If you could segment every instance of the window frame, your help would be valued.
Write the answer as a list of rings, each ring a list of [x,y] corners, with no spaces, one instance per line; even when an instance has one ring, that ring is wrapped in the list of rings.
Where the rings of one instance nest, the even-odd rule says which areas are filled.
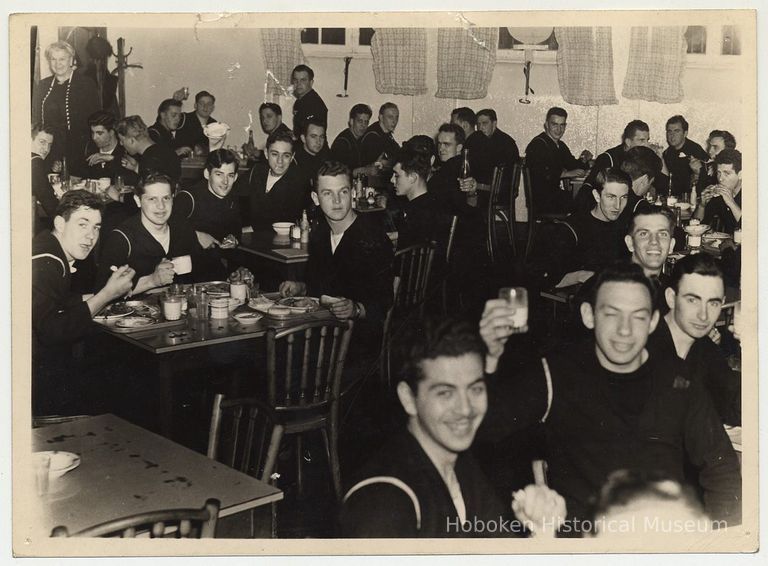
[[[698,69],[709,68],[726,68],[735,67],[741,63],[741,55],[745,52],[745,47],[742,34],[741,39],[741,53],[737,55],[733,54],[722,54],[723,28],[724,25],[737,25],[724,22],[716,24],[706,25],[706,46],[705,53],[701,54],[686,54],[686,68]]]
[[[318,44],[302,43],[301,48],[305,55],[309,57],[343,57],[352,55],[364,58],[372,58],[371,47],[359,45],[359,28],[345,28],[345,45]]]

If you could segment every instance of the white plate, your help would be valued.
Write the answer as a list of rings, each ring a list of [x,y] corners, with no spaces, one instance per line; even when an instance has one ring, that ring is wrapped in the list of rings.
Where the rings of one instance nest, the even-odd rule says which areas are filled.
[[[127,317],[117,320],[116,326],[122,328],[134,328],[148,326],[154,324],[155,321],[151,318],[145,317],[131,316],[133,317]]]
[[[270,307],[274,306],[275,302],[262,296],[258,296],[260,297],[255,297],[249,300],[248,305],[250,309],[256,310],[263,313],[267,313]]]
[[[134,313],[135,309],[128,305],[124,303],[116,303],[112,305],[108,305],[102,310],[102,314],[97,315],[97,318],[102,319],[107,321],[116,320],[125,317]],[[115,314],[110,312],[111,311],[110,307],[118,304],[124,304],[127,308],[126,312],[120,313]]]
[[[318,310],[320,304],[319,299],[312,297],[287,297],[277,301],[276,305],[286,307],[291,311],[291,314],[302,314]],[[303,305],[294,305],[293,303],[299,301],[304,302],[308,302],[311,304]]]
[[[245,326],[254,324],[263,318],[263,315],[258,313],[245,312],[243,313],[238,313],[233,316],[240,324]]]
[[[727,239],[732,237],[731,234],[726,233],[722,232],[713,232],[702,235],[702,239],[708,240],[706,239]]]
[[[50,467],[49,478],[52,479],[57,478],[78,467],[81,463],[81,459],[79,455],[70,452],[58,451],[45,451],[41,452],[36,452],[35,455],[42,454],[48,455],[50,458]]]

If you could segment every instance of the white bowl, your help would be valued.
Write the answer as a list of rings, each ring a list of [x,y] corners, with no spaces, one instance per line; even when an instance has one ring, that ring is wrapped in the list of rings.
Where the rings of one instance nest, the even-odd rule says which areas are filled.
[[[248,312],[234,314],[234,317],[240,324],[245,325],[250,325],[256,323],[263,318],[263,314]]]
[[[684,227],[685,232],[693,236],[701,236],[710,229],[709,225],[703,224],[699,224],[697,225],[689,225]]]
[[[79,455],[70,452],[58,451],[46,451],[34,453],[37,455],[46,455],[50,457],[49,479],[54,479],[60,477],[66,473],[78,467],[81,463],[81,459]]]
[[[277,222],[272,224],[273,229],[278,235],[283,236],[289,236],[293,223],[289,222]]]

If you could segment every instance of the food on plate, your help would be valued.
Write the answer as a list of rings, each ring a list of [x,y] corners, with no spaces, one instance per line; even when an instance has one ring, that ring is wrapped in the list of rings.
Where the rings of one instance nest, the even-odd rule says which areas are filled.
[[[117,321],[116,326],[122,328],[133,328],[147,326],[152,324],[155,322],[152,318],[144,317],[133,316],[129,317],[123,318]]]
[[[273,305],[275,302],[261,295],[259,295],[250,299],[248,304],[250,308],[257,310],[262,309],[267,309]]]
[[[313,310],[317,308],[318,304],[318,300],[310,297],[286,297],[277,302],[278,304],[292,309]]]
[[[121,301],[107,305],[101,314],[106,317],[111,316],[124,316],[130,314],[134,312],[134,308],[133,308],[124,302]]]
[[[342,300],[343,300],[343,298],[326,295],[321,295],[320,300],[320,305],[325,306],[329,306],[333,304]]]
[[[291,314],[291,310],[287,307],[279,306],[274,306],[268,309],[268,314],[275,316],[287,316]]]
[[[254,280],[254,276],[252,272],[246,268],[240,266],[236,271],[232,272],[229,277],[229,283],[245,283],[250,286]]]

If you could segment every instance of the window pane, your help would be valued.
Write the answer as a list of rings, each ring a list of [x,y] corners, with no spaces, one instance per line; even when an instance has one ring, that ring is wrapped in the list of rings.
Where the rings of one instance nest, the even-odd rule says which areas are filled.
[[[685,35],[687,42],[687,54],[706,54],[706,26],[688,26]]]
[[[498,49],[511,49],[516,42],[509,32],[506,27],[501,27],[499,33],[499,38]]]
[[[306,44],[317,44],[319,36],[319,28],[304,28],[301,32],[301,43]]]
[[[321,43],[325,45],[345,45],[345,28],[322,28],[322,36]]]
[[[515,45],[521,44],[524,42],[519,41],[511,35],[506,27],[501,27],[499,30],[499,38],[498,49],[511,49]],[[558,44],[556,39],[554,29],[546,40],[538,43],[538,45],[548,45],[548,50],[555,51],[558,49]]]
[[[722,46],[721,53],[724,55],[741,55],[741,46],[739,30],[737,26],[723,26],[722,35]]]
[[[375,32],[373,28],[359,28],[359,46],[370,46],[372,38]]]

